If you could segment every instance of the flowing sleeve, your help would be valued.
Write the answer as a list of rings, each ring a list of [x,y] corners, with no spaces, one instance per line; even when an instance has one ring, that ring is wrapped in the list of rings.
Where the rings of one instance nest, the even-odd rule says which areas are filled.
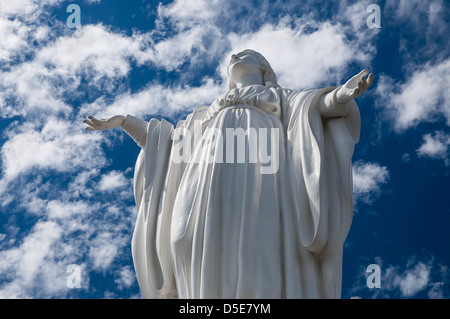
[[[148,124],[147,122],[133,116],[129,115],[127,115],[123,125],[123,130],[142,148],[144,148],[146,143],[147,132],[147,128]]]
[[[289,90],[284,90],[283,120],[287,128],[288,151],[290,160],[291,182],[297,196],[294,200],[299,237],[299,243],[312,252],[320,253],[334,245],[341,247],[350,228],[353,213],[351,160],[355,145],[359,138],[360,123],[359,112],[356,104],[353,100],[348,106],[347,115],[325,119],[320,113],[321,101],[326,94],[331,92],[336,88],[330,87],[319,90],[308,90],[300,92]]]
[[[168,242],[167,234],[159,235],[159,230],[163,227],[161,223],[166,221],[160,201],[164,191],[165,181],[168,172],[171,146],[171,135],[174,127],[168,122],[152,119],[148,124],[146,132],[146,142],[141,151],[136,162],[134,180],[134,194],[138,213],[132,240],[132,251],[133,261],[138,282],[142,293],[145,298],[172,297],[176,295],[176,289],[171,271],[171,260],[165,251],[160,249],[162,244],[167,250]]]
[[[129,133],[142,148],[136,163],[134,177],[134,195],[138,213],[132,240],[132,253],[135,270],[140,289],[144,297],[148,299],[161,298],[176,298],[178,294],[175,281],[170,240],[173,206],[186,163],[174,160],[176,146],[178,142],[174,137],[175,130],[181,132],[194,132],[198,130],[200,134],[186,134],[185,138],[191,138],[189,145],[195,146],[201,138],[201,117],[208,108],[199,106],[194,112],[188,115],[186,119],[178,122],[175,129],[172,124],[164,120],[159,121],[152,118],[148,123],[128,117],[129,123],[135,124]]]

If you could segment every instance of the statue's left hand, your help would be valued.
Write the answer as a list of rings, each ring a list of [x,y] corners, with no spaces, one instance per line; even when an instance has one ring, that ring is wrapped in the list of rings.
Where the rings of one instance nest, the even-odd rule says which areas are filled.
[[[342,103],[345,104],[358,97],[368,89],[373,83],[374,75],[370,73],[368,69],[364,69],[358,74],[349,79],[339,90],[336,95],[338,103]],[[366,75],[368,75],[367,80]]]
[[[114,116],[109,119],[103,119],[99,120],[97,119],[92,116],[88,116],[88,119],[84,120],[83,123],[88,124],[88,127],[86,127],[86,130],[101,130],[110,129],[118,127],[123,126],[125,119],[125,117],[121,115],[118,115]]]

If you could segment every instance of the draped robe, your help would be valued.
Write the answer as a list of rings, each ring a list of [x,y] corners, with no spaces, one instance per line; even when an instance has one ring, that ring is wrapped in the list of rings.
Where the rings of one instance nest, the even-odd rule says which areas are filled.
[[[359,140],[360,120],[357,105],[353,100],[347,105],[338,105],[335,99],[329,99],[334,88],[298,92],[287,89],[252,86],[231,90],[217,99],[208,107],[198,107],[174,128],[168,121],[151,119],[148,123],[128,116],[123,127],[142,148],[136,163],[134,181],[134,192],[138,213],[132,240],[132,254],[137,277],[142,294],[146,298],[340,298],[341,290],[343,244],[350,228],[353,213],[351,160],[355,144]],[[252,162],[247,151],[244,163],[236,161],[226,161],[226,144],[231,139],[226,134],[226,128],[265,128],[267,141],[274,141],[267,153],[277,154],[278,168],[272,172],[262,174],[262,168],[267,165],[260,158]],[[180,162],[179,136],[184,132],[183,141],[191,150],[185,149]],[[259,140],[247,135],[249,145]]]

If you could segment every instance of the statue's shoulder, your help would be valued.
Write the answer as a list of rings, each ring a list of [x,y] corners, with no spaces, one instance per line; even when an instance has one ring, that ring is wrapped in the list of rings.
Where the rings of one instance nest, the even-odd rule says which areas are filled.
[[[201,118],[205,112],[209,109],[209,106],[199,106],[197,107],[196,107],[192,113],[191,112],[193,118]]]
[[[201,120],[203,116],[207,111],[209,108],[209,106],[197,106],[192,112],[187,115],[185,119],[178,121],[176,126],[179,128],[184,127],[190,123],[196,120]]]
[[[296,90],[288,88],[279,88],[280,90],[280,95],[282,95],[289,103],[300,98],[305,97],[317,91],[316,89],[310,89]]]
[[[201,113],[206,111],[209,107],[210,106],[199,106],[195,108],[193,112],[194,113]]]

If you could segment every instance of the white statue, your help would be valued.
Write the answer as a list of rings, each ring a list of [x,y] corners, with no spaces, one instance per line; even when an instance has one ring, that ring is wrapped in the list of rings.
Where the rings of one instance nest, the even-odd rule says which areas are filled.
[[[353,213],[351,160],[355,144],[359,140],[360,122],[359,112],[355,101],[372,83],[374,76],[365,69],[342,86],[299,92],[279,87],[273,70],[262,55],[252,50],[246,50],[232,56],[228,69],[230,90],[207,107],[198,107],[174,128],[169,122],[154,120],[146,122],[131,116],[115,116],[107,120],[98,120],[91,116],[83,122],[88,124],[87,130],[102,130],[121,126],[142,149],[137,160],[134,179],[134,191],[138,214],[132,241],[132,253],[137,278],[144,298],[340,298],[343,245],[350,227]]]

